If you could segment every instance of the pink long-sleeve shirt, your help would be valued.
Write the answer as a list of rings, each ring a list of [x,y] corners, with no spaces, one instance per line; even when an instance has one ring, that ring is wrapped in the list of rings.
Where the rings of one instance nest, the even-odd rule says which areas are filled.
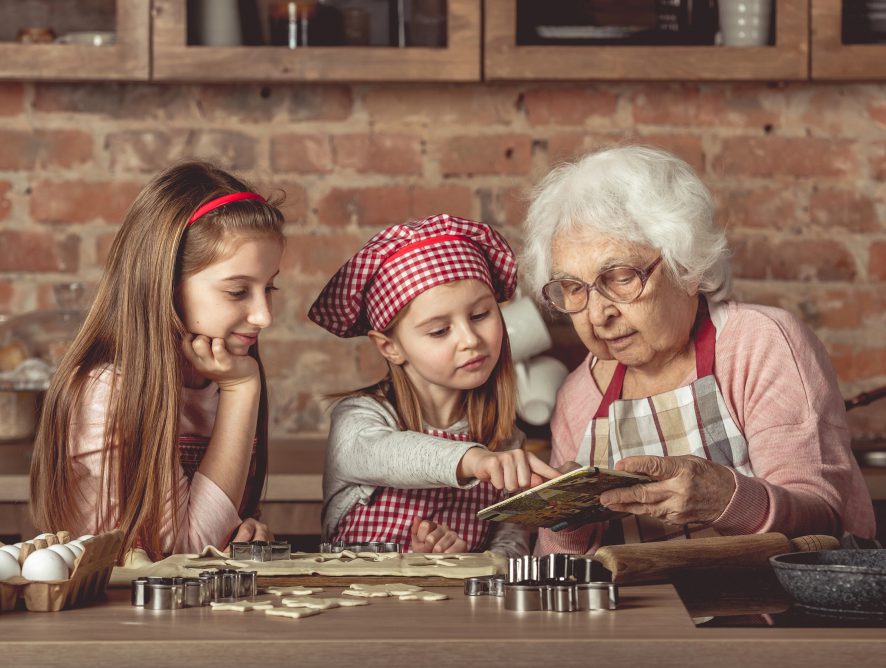
[[[875,536],[875,520],[870,496],[852,452],[844,404],[825,346],[797,319],[783,309],[730,302],[712,307],[711,316],[717,329],[715,376],[730,414],[746,438],[753,478],[733,471],[736,487],[731,500],[713,526],[724,535],[779,532],[791,537],[808,534],[840,535],[845,531],[867,539]],[[603,397],[590,372],[595,358],[592,354],[571,374],[560,388],[552,421],[552,466],[575,459],[586,429]],[[555,552],[579,553],[592,552],[600,545],[605,525],[589,524],[570,531],[554,532],[540,528],[536,551],[539,555]],[[697,379],[694,370],[680,385],[686,385]]]
[[[102,472],[102,456],[113,373],[108,369],[93,374],[88,384],[78,416],[72,423],[72,437],[68,446],[80,492],[78,510],[84,526],[71,528],[72,532],[96,534],[112,529],[115,525],[119,510],[119,501],[108,471]],[[178,526],[174,526],[172,510],[173,498],[168,499],[166,521],[160,530],[164,553],[198,552],[208,545],[224,546],[232,532],[241,522],[237,509],[220,487],[198,471],[190,482],[181,467],[176,473],[175,502],[177,506]],[[179,434],[211,436],[218,405],[218,386],[211,382],[206,388],[198,389],[183,388]],[[107,507],[104,516],[109,519],[102,525],[99,507],[102,490],[111,490],[106,496]]]

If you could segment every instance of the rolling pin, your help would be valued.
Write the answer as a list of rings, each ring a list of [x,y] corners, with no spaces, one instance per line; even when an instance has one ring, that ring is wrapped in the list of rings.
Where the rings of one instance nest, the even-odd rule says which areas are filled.
[[[670,572],[694,568],[727,567],[768,567],[768,557],[789,552],[834,549],[840,546],[838,539],[824,535],[812,535],[791,539],[780,533],[767,533],[743,536],[726,536],[657,542],[604,546],[597,550],[593,558],[610,572],[614,583],[634,583],[667,580]]]

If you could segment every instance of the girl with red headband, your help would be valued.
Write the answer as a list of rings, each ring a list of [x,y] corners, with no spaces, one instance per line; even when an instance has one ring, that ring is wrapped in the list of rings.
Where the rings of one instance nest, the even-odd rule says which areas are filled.
[[[256,519],[267,465],[268,410],[265,377],[258,353],[258,336],[271,322],[271,297],[284,246],[282,212],[239,180],[207,163],[187,162],[164,171],[147,184],[131,206],[114,241],[96,297],[82,327],[55,374],[45,400],[31,470],[32,510],[40,530],[96,534],[119,526],[125,533],[125,549],[143,547],[153,559],[172,552],[198,552],[206,545],[224,546],[233,534],[235,540],[269,539],[268,528]]]
[[[359,543],[379,541],[400,543],[405,552],[470,552],[490,549],[511,557],[528,552],[527,532],[514,525],[489,523],[476,518],[477,511],[501,499],[502,490],[515,491],[560,474],[520,446],[524,439],[515,426],[515,380],[507,337],[498,303],[511,298],[516,286],[516,258],[504,238],[485,224],[441,214],[416,222],[393,226],[376,235],[336,273],[310,309],[309,318],[339,337],[368,335],[388,364],[388,375],[377,384],[347,395],[333,410],[324,474],[323,540]]]

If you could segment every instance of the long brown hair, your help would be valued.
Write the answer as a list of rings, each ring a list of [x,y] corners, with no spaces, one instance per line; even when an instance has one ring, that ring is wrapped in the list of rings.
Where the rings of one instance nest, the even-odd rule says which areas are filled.
[[[163,171],[144,187],[129,209],[114,240],[95,299],[78,334],[53,377],[44,402],[30,473],[32,515],[35,525],[44,531],[70,529],[83,522],[77,481],[67,447],[94,372],[112,368],[111,394],[104,431],[101,480],[107,480],[110,490],[103,485],[95,511],[99,526],[119,526],[125,533],[123,554],[137,542],[155,559],[163,553],[161,529],[170,519],[176,528],[178,517],[166,517],[168,500],[172,497],[172,512],[177,514],[176,483],[179,468],[178,440],[184,365],[179,344],[187,333],[175,305],[176,288],[186,278],[230,253],[233,243],[245,237],[269,237],[284,243],[282,215],[276,205],[258,200],[236,201],[211,211],[189,227],[186,221],[203,204],[222,195],[253,190],[247,184],[206,162],[185,162]],[[249,352],[259,363],[261,390],[256,433],[256,479],[264,481],[267,471],[268,405],[266,379],[256,343]],[[251,516],[258,508],[262,485],[254,485],[243,507],[243,516]],[[110,499],[117,499],[116,517],[110,517]]]
[[[497,363],[489,377],[482,386],[464,391],[462,399],[462,415],[467,418],[470,439],[484,445],[493,452],[513,437],[516,411],[516,380],[507,331],[503,325],[501,352]],[[424,423],[421,406],[413,384],[402,367],[388,361],[388,374],[376,384],[336,396],[340,398],[351,396],[369,396],[389,402],[394,408],[401,429],[422,432]],[[406,309],[402,309],[383,334],[390,336]],[[497,314],[502,317],[499,309]]]

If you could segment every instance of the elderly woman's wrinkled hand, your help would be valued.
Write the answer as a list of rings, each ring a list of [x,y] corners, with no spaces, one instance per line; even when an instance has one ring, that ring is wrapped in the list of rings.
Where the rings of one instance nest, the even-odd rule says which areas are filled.
[[[735,488],[735,480],[731,469],[695,456],[675,456],[669,457],[640,456],[626,458],[616,463],[616,469],[649,476],[656,481],[607,491],[601,495],[600,502],[611,510],[651,516],[670,524],[679,525],[692,523],[711,524],[722,514],[732,498]]]

